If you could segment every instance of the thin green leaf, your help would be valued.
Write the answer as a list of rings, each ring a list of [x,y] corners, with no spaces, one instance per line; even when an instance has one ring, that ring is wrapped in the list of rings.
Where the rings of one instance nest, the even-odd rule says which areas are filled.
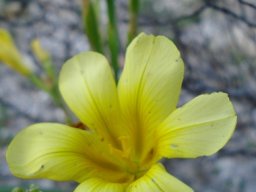
[[[95,8],[95,4],[90,0],[83,0],[83,19],[85,31],[86,33],[92,49],[100,53],[103,53],[103,49],[102,45],[101,36],[99,30],[99,24],[97,16],[97,9]]]
[[[137,34],[138,22],[138,17],[140,5],[140,1],[138,0],[130,0],[129,5],[129,15],[130,19],[129,17],[130,22],[129,20],[128,33],[128,39],[127,46]]]
[[[119,56],[119,51],[120,47],[119,42],[119,37],[117,25],[117,21],[115,5],[115,0],[107,0],[108,14],[109,21],[108,26],[108,38],[110,51],[111,57],[111,64],[113,68],[115,74],[115,78],[117,82],[119,70],[118,58]]]

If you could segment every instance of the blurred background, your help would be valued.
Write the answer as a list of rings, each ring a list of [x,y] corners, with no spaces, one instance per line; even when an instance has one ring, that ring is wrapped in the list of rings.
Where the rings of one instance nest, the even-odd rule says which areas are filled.
[[[234,135],[224,149],[214,156],[195,159],[172,159],[165,162],[169,172],[191,186],[197,192],[256,192],[256,186],[256,4],[255,0],[157,0],[141,0],[138,21],[138,31],[142,32],[165,35],[174,41],[181,52],[186,66],[186,71],[180,105],[203,92],[223,91],[229,94],[238,114],[238,124]],[[31,43],[36,37],[41,43],[43,48],[51,55],[51,59],[58,71],[65,60],[77,53],[91,49],[87,38],[84,34],[82,19],[82,0],[0,0],[0,28],[4,28],[10,32],[29,69],[40,76],[42,72],[42,67],[32,53],[31,48]],[[6,146],[18,131],[32,123],[41,122],[64,122],[65,114],[62,109],[53,103],[49,95],[43,91],[38,89],[25,78],[12,70],[0,62],[0,192],[7,192],[16,186],[27,187],[31,184],[36,184],[43,191],[70,192],[76,185],[70,182],[60,183],[47,180],[32,180],[26,181],[18,179],[11,175],[6,164],[5,157]],[[126,41],[126,33],[129,20],[128,0],[116,0],[118,29],[120,37],[122,54],[119,59],[122,64]],[[107,22],[105,1],[101,1],[100,11],[102,24],[100,31],[102,35],[106,35],[106,28]]]

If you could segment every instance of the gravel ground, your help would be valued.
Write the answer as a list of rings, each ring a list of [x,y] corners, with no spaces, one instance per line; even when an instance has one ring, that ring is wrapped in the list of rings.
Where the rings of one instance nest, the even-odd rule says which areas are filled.
[[[197,25],[185,28],[182,32],[180,38],[182,45],[187,48],[183,53],[187,67],[187,71],[181,98],[181,104],[203,92],[220,90],[229,92],[238,114],[238,125],[233,137],[226,147],[214,156],[195,159],[174,159],[165,162],[170,172],[190,185],[198,192],[255,192],[256,185],[256,107],[255,93],[256,95],[255,74],[255,45],[244,36],[247,27],[241,24],[238,28],[232,27],[232,31],[237,34],[238,51],[246,49],[245,62],[237,66],[233,65],[232,61],[224,57],[221,53],[228,49],[233,40],[229,41],[222,35],[225,24],[222,17],[212,17],[212,12],[206,12],[202,20]],[[71,1],[67,0],[36,0],[30,2],[24,10],[19,8],[18,4],[12,3],[5,7],[0,4],[0,27],[4,27],[12,33],[19,48],[24,55],[30,68],[40,74],[40,67],[31,54],[30,43],[32,39],[39,38],[44,46],[51,54],[58,69],[66,59],[79,52],[89,49],[87,40],[83,33],[80,15],[80,0]],[[64,116],[63,112],[54,105],[48,95],[36,89],[25,79],[4,66],[0,64],[0,112],[2,116],[0,120],[0,142],[3,146],[0,150],[0,186],[14,186],[35,183],[45,189],[58,188],[69,192],[75,185],[71,183],[58,183],[46,180],[34,181],[24,181],[17,179],[10,174],[4,159],[5,147],[9,140],[19,130],[34,122],[63,122]],[[150,32],[166,34],[171,37],[174,33],[171,28],[164,26],[160,27],[142,25],[139,30]],[[189,11],[178,3],[170,5],[167,0],[163,1],[167,6],[157,6],[153,8],[162,11],[171,6],[177,13]],[[120,8],[125,5],[124,1],[119,1],[120,7],[119,16],[123,22],[126,12]],[[210,54],[202,48],[205,42],[209,43],[213,48]],[[125,31],[126,23],[121,23],[121,31]],[[245,47],[241,42],[248,42]],[[188,1],[180,1],[186,5]]]

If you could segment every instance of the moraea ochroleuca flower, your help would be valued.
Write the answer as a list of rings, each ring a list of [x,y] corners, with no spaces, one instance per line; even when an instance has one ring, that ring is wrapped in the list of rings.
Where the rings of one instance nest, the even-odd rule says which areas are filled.
[[[176,109],[184,73],[184,65],[179,52],[173,43],[165,37],[141,34],[132,41],[128,48],[126,55],[125,66],[117,87],[108,63],[104,56],[94,52],[89,52],[78,54],[65,63],[60,73],[59,87],[62,95],[67,104],[74,113],[88,129],[78,129],[65,125],[53,123],[41,123],[32,125],[18,133],[9,146],[7,152],[7,161],[12,174],[22,178],[46,178],[60,181],[73,180],[80,183],[74,192],[94,191],[111,192],[190,192],[192,189],[168,173],[159,162],[162,158],[195,158],[200,156],[211,155],[223,147],[232,135],[236,124],[236,115],[232,105],[225,93],[215,93],[202,95],[197,97],[180,108]]]
[[[0,62],[2,62],[14,70],[22,75],[27,76],[31,74],[32,73],[30,69],[24,64],[24,61],[13,40],[9,32],[6,30],[2,28],[0,28]]]

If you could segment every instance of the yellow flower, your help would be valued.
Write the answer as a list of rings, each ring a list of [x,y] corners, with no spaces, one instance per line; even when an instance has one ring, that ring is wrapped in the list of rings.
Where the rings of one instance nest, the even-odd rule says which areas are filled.
[[[49,60],[50,56],[48,52],[43,48],[39,39],[34,39],[31,43],[31,47],[33,52],[37,59],[41,62],[47,62],[45,61]]]
[[[12,174],[22,178],[46,178],[59,181],[72,180],[80,183],[74,192],[94,191],[111,192],[192,192],[191,188],[169,174],[159,162],[163,158],[195,158],[200,156],[211,155],[224,146],[233,133],[237,118],[232,105],[225,93],[215,93],[202,95],[197,97],[180,108],[176,109],[184,72],[184,66],[179,52],[173,43],[165,37],[140,34],[129,46],[126,55],[125,66],[117,87],[108,63],[104,56],[94,52],[81,53],[66,62],[61,70],[59,83],[61,94],[70,108],[88,129],[77,129],[66,125],[51,123],[42,123],[33,125],[21,131],[13,140],[7,149],[7,161]]]
[[[10,34],[4,29],[0,28],[0,62],[2,62],[7,65],[14,70],[22,75],[28,76],[27,75],[31,74],[31,71],[24,65],[22,57],[16,47]]]

